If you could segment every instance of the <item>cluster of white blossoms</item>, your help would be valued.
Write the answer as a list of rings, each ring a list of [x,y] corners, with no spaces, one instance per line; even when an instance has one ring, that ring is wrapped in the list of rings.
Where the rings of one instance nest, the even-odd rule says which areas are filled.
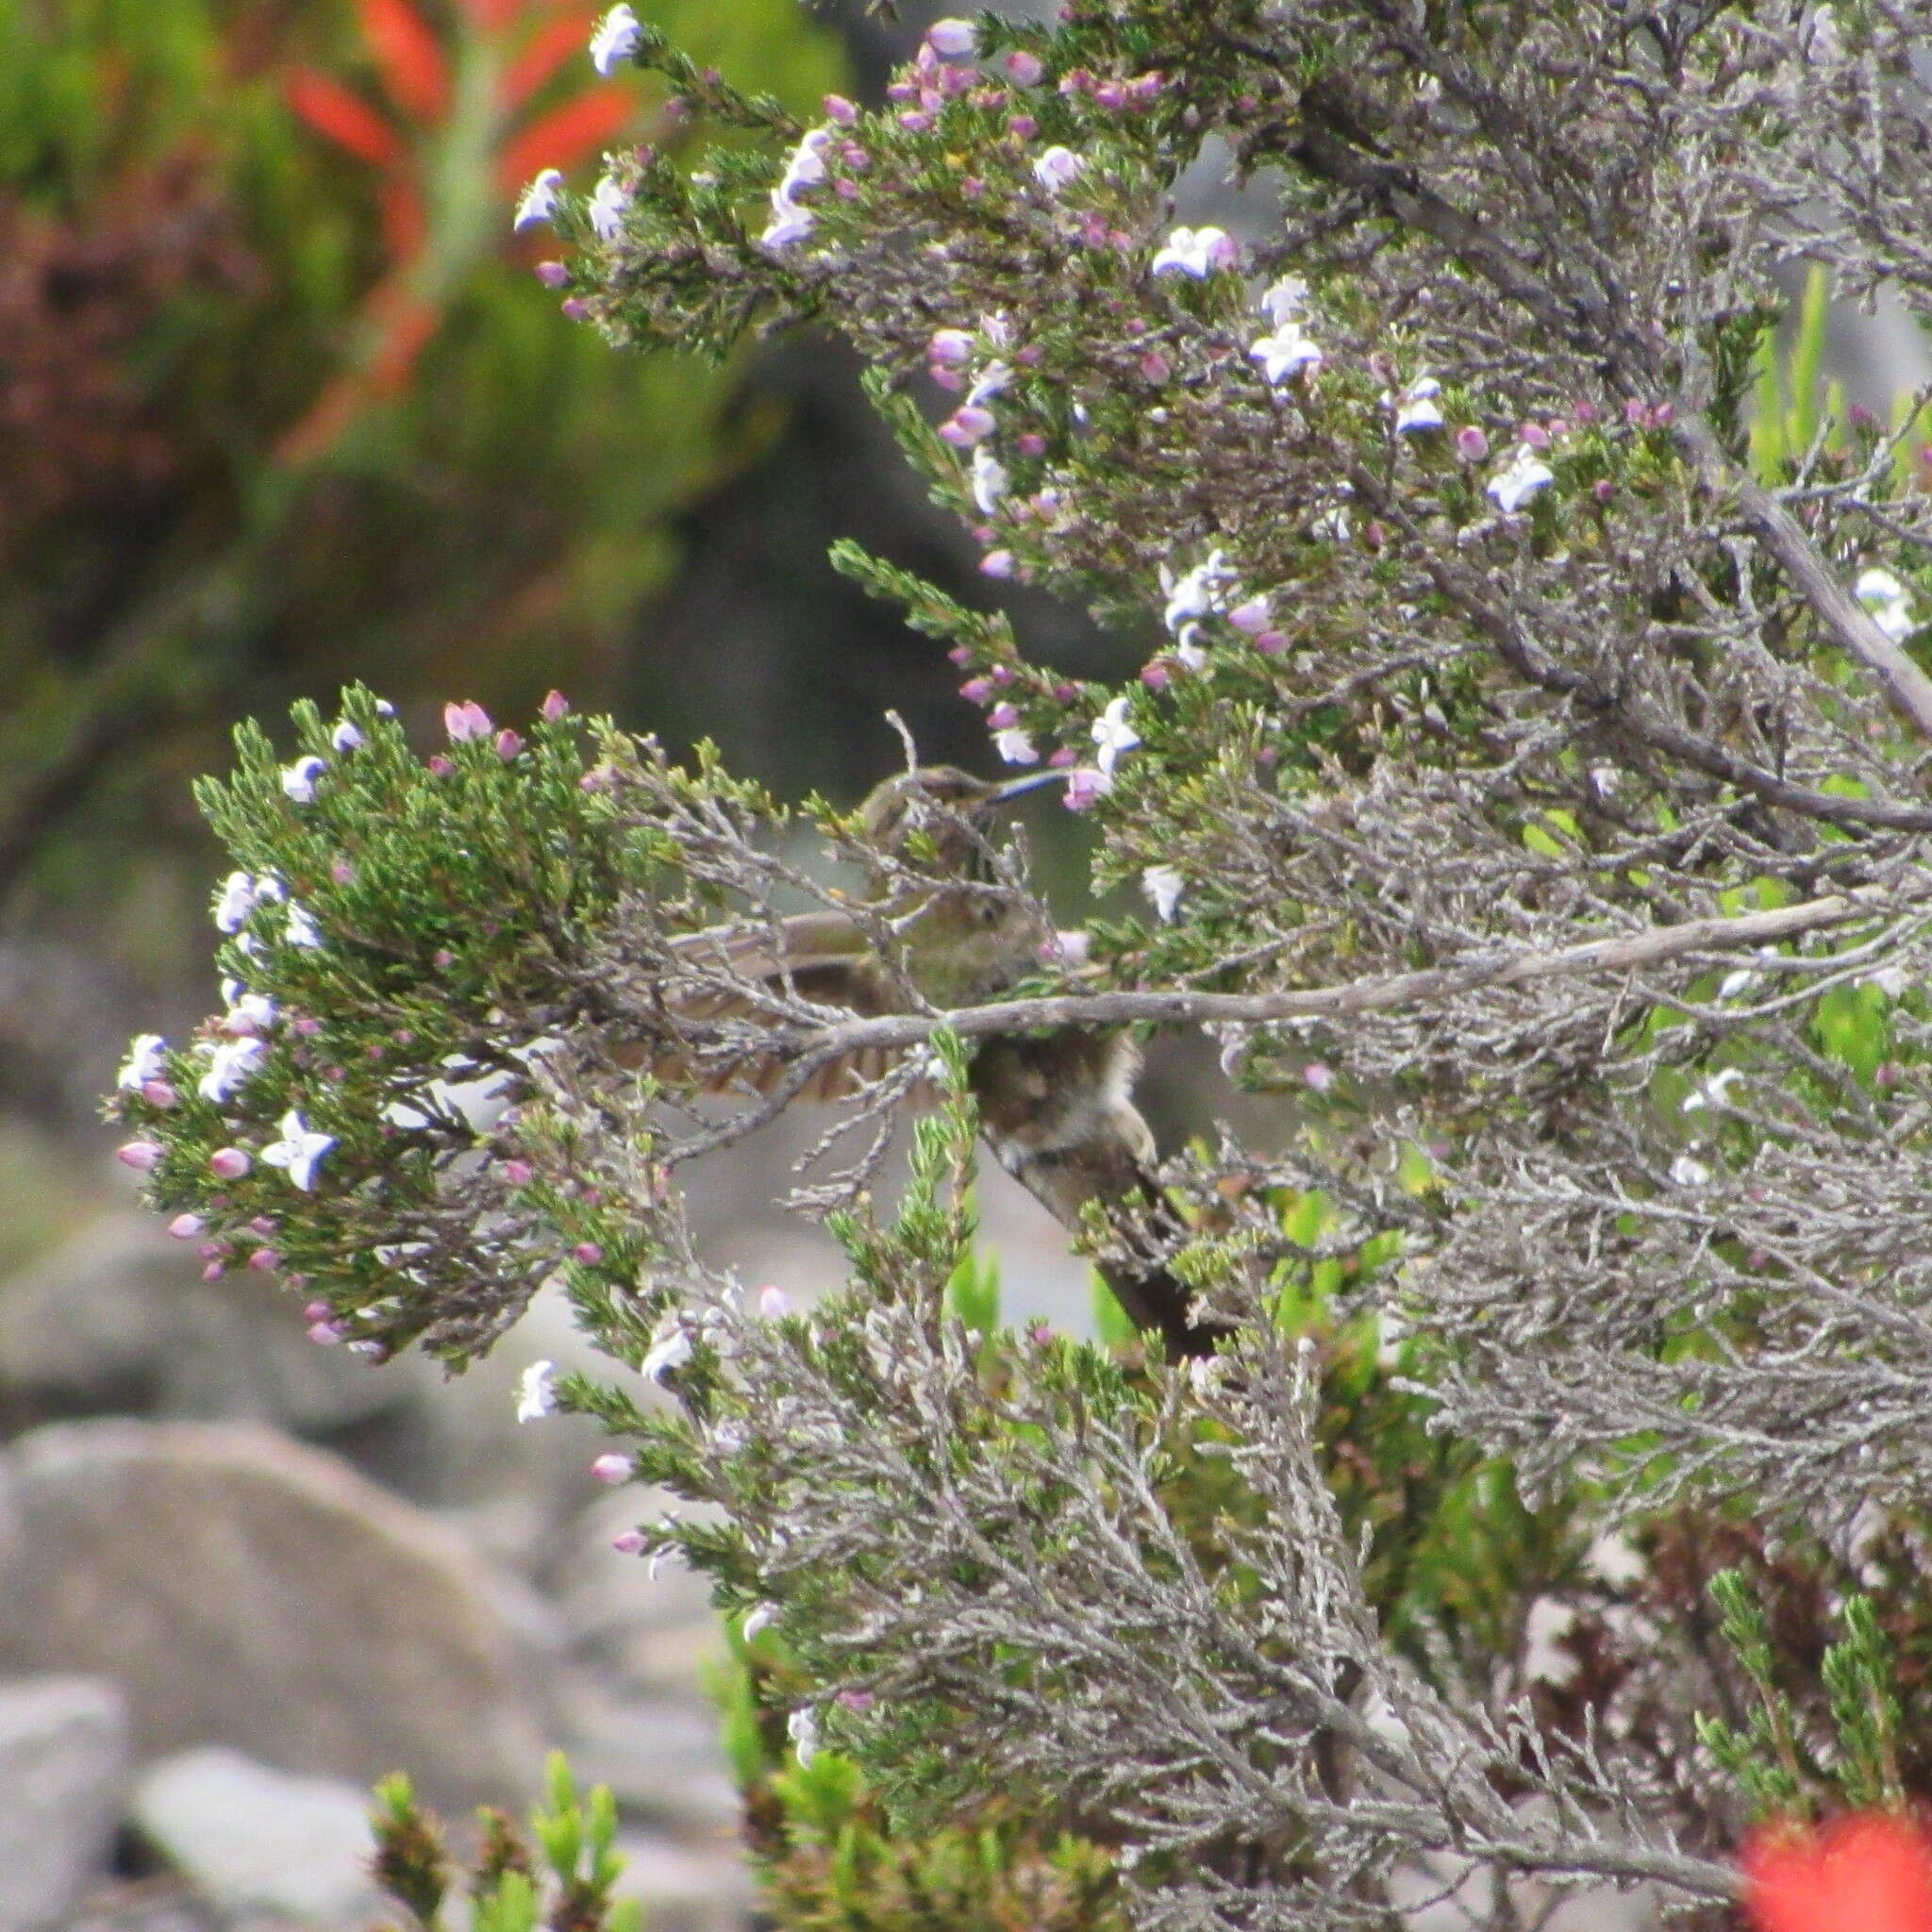
[[[1276,388],[1300,372],[1319,369],[1324,352],[1307,334],[1302,324],[1307,296],[1307,284],[1299,277],[1290,275],[1277,280],[1261,295],[1259,305],[1272,325],[1272,330],[1250,344],[1249,358],[1258,363],[1270,385]]]
[[[806,239],[816,226],[817,215],[798,202],[800,192],[824,184],[828,175],[825,151],[835,138],[835,128],[828,125],[808,130],[789,156],[781,179],[770,193],[771,220],[759,238],[760,245],[769,250],[782,250]]]
[[[1155,276],[1178,274],[1201,280],[1217,272],[1233,269],[1239,265],[1240,253],[1238,245],[1224,230],[1215,226],[1191,227],[1176,226],[1151,260],[1149,273]]]
[[[1856,581],[1855,594],[1881,632],[1894,643],[1901,642],[1919,626],[1909,591],[1890,571],[1876,567],[1864,570]]]

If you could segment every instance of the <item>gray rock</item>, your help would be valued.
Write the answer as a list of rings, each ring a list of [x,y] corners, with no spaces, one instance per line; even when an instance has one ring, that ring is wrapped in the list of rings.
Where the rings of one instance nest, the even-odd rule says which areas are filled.
[[[660,1839],[620,1838],[616,1849],[626,1858],[625,1869],[614,1889],[619,1897],[635,1898],[642,1903],[644,1923],[651,1932],[741,1932],[751,1924],[757,1891],[742,1859],[727,1849],[702,1855]]]
[[[565,1749],[581,1785],[608,1785],[624,1817],[693,1838],[720,1840],[734,1836],[743,1822],[742,1801],[727,1774],[717,1715],[683,1700],[612,1696],[595,1690],[580,1696],[569,1721]]]
[[[0,1669],[112,1672],[127,1693],[137,1746],[143,1757],[219,1740],[291,1770],[345,1777],[361,1786],[397,1768],[408,1770],[430,1803],[457,1810],[480,1802],[517,1802],[541,1767],[531,1665],[499,1611],[490,1571],[428,1517],[375,1489],[336,1458],[254,1427],[103,1421],[52,1425],[22,1438],[0,1461]]]
[[[0,1932],[32,1932],[61,1921],[107,1863],[129,1769],[128,1718],[125,1701],[113,1683],[91,1676],[45,1676],[0,1681]]]
[[[154,1217],[133,1210],[103,1213],[31,1267],[0,1282],[0,1380],[14,1406],[32,1420],[123,1409],[188,1420],[262,1421],[308,1435],[340,1429],[408,1403],[422,1392],[421,1365],[399,1364],[379,1374],[358,1358],[318,1346],[306,1336],[299,1299],[271,1275],[241,1270],[207,1283],[193,1243],[172,1240]]]
[[[165,1758],[151,1768],[139,1782],[132,1807],[132,1821],[148,1843],[200,1890],[225,1917],[239,1913],[270,1913],[334,1927],[364,1924],[383,1904],[369,1872],[374,1844],[365,1792],[345,1782],[291,1775],[223,1747],[204,1747]]]

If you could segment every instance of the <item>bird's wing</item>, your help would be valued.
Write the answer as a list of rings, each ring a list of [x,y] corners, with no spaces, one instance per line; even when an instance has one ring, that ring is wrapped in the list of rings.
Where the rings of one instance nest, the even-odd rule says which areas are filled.
[[[670,949],[695,975],[716,974],[721,981],[754,982],[819,1005],[845,1008],[862,1017],[893,1010],[889,986],[858,923],[837,910],[791,915],[776,926],[718,927],[678,937]],[[725,983],[714,990],[682,989],[667,999],[664,1028],[655,1037],[624,1041],[614,1052],[621,1064],[647,1072],[661,1082],[705,1092],[769,1092],[787,1071],[783,1058],[753,1053],[699,1074],[691,1067],[680,1024],[758,1015],[758,1001]],[[892,1057],[877,1049],[825,1062],[800,1091],[808,1099],[831,1100],[847,1096],[884,1073]]]

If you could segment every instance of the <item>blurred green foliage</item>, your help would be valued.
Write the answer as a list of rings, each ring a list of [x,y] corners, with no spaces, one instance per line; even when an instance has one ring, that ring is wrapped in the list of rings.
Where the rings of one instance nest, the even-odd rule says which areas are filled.
[[[0,283],[0,465],[9,476],[0,521],[0,879],[16,917],[74,912],[94,936],[134,924],[169,898],[144,863],[175,841],[206,870],[187,791],[233,719],[376,665],[406,710],[465,693],[521,709],[558,681],[603,696],[624,684],[627,627],[676,561],[673,519],[767,439],[769,420],[733,407],[741,369],[616,357],[532,275],[546,238],[511,236],[510,212],[523,178],[552,162],[588,175],[603,147],[648,140],[676,158],[684,135],[650,86],[598,82],[584,51],[594,12],[537,0],[332,0],[318,6],[28,0],[0,13],[0,227],[10,268]],[[790,0],[641,6],[689,47],[803,109],[842,78],[839,45]]]

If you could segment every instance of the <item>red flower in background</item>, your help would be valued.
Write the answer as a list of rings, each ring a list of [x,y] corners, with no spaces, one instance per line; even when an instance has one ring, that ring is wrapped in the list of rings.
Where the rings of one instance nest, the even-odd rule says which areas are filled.
[[[496,232],[433,233],[425,183],[436,175],[435,150],[453,142],[492,157],[495,214],[542,165],[568,168],[608,143],[637,109],[637,94],[618,84],[596,84],[516,127],[529,103],[589,42],[596,18],[593,8],[558,8],[549,0],[458,0],[452,45],[447,47],[408,0],[358,0],[361,32],[400,126],[339,80],[307,68],[290,74],[284,91],[291,109],[312,129],[378,172],[382,226],[390,269],[363,301],[364,346],[355,368],[337,377],[280,441],[283,460],[297,464],[323,453],[370,400],[404,389],[423,347],[435,333],[455,281]],[[471,61],[487,61],[496,77],[481,94],[458,83]]]
[[[1932,1837],[1915,1821],[1889,1814],[1864,1814],[1838,1820],[1817,1830],[1774,1825],[1759,1833],[1745,1849],[1741,1861],[1745,1881],[1744,1905],[1757,1932],[1932,1932]]]

